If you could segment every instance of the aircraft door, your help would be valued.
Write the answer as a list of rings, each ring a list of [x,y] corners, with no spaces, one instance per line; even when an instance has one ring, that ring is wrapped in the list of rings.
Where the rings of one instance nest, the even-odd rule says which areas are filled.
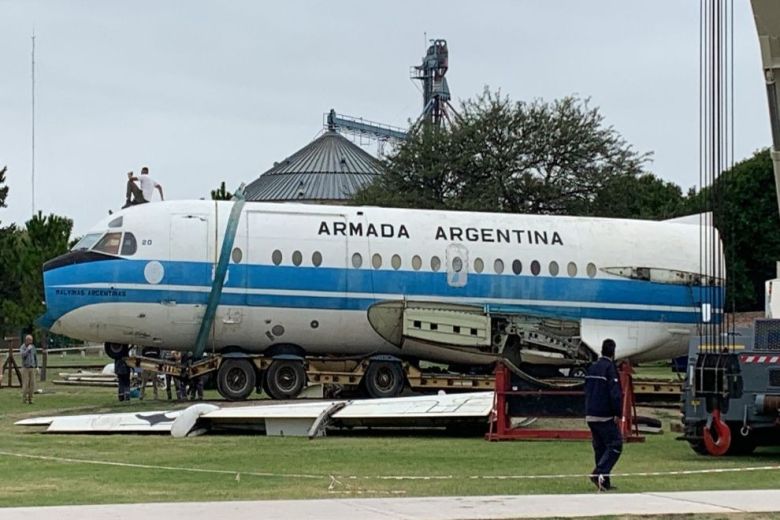
[[[168,307],[168,318],[173,327],[171,331],[176,337],[175,341],[186,342],[194,338],[196,330],[195,325],[200,323],[205,307],[205,303],[188,304],[191,300],[192,292],[184,288],[210,285],[211,280],[212,260],[209,256],[208,234],[209,224],[208,214],[173,214],[170,220],[170,232],[169,239],[170,261],[165,268],[165,284],[172,286],[167,292],[167,297],[161,302]],[[147,270],[154,271],[153,266],[147,266]],[[176,327],[181,324],[185,327]],[[151,284],[154,280],[148,280]]]
[[[469,261],[467,248],[461,244],[451,244],[447,246],[446,253],[447,282],[450,287],[465,287],[467,283],[468,279]]]
[[[204,215],[188,214],[186,215],[172,215],[170,223],[170,236],[169,241],[171,261],[183,261],[204,262],[212,260],[208,257],[208,217]]]

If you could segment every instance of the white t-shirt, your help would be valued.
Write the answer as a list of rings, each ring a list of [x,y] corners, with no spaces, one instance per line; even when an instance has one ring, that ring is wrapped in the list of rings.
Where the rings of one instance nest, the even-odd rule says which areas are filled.
[[[147,173],[139,175],[140,188],[146,201],[151,201],[154,193],[155,187],[158,184]]]

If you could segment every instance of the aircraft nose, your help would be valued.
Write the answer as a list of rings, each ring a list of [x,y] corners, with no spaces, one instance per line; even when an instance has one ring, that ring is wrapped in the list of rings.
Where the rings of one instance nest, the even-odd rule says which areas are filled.
[[[56,316],[55,316],[47,310],[44,314],[40,315],[35,321],[35,325],[40,328],[47,330],[51,330],[54,324],[57,320]]]

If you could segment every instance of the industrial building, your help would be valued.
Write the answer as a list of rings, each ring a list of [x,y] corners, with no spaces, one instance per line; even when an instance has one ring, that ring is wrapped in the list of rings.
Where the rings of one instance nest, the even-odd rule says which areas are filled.
[[[351,199],[358,190],[372,181],[381,171],[380,162],[370,154],[337,132],[335,128],[329,127],[318,138],[285,159],[276,163],[268,170],[246,187],[246,199],[254,201],[288,201],[342,204]]]

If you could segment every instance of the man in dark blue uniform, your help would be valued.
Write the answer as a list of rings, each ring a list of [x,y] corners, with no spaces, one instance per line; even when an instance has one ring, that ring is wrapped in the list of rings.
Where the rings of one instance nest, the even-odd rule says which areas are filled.
[[[601,357],[588,370],[585,383],[586,413],[586,420],[592,434],[592,442],[596,465],[589,479],[602,491],[613,489],[609,475],[622,453],[622,437],[618,426],[622,415],[622,393],[614,360],[616,343],[611,339],[605,339],[602,344]]]

